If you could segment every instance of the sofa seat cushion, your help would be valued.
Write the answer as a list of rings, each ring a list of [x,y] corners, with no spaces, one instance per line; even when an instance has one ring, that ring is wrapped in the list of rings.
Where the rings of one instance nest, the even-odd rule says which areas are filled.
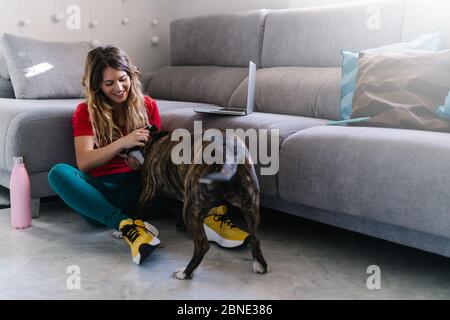
[[[280,144],[290,135],[300,130],[311,127],[323,125],[326,121],[320,119],[274,114],[267,114],[255,112],[247,116],[222,116],[203,114],[199,114],[190,109],[178,109],[176,110],[171,110],[161,113],[162,130],[174,130],[180,128],[185,128],[192,132],[194,129],[194,121],[202,121],[202,125],[203,129],[213,128],[222,129],[243,129],[244,131],[251,128],[260,129],[280,129]],[[260,175],[260,166],[257,162],[255,168],[258,176],[262,193],[269,195],[276,196],[278,192],[276,175]]]
[[[245,130],[250,128],[261,129],[279,129],[281,142],[294,133],[301,130],[311,127],[325,125],[327,120],[278,114],[272,114],[255,112],[247,116],[230,116],[202,114],[197,113],[188,107],[181,109],[174,109],[165,111],[161,116],[162,130],[174,130],[178,128],[184,128],[191,131],[194,127],[194,121],[202,121],[204,129],[210,128],[227,129],[241,128]]]
[[[291,67],[278,67],[261,69],[257,71],[256,81],[255,110],[262,112],[294,115],[335,120],[339,119],[339,106],[340,92],[341,68],[313,68]],[[246,105],[248,82],[247,78],[238,88],[231,98],[230,105],[236,107]]]
[[[154,75],[147,88],[148,94],[156,99],[196,102],[215,104],[221,106],[227,106],[232,95],[235,90],[248,75],[248,68],[230,68],[211,66],[181,66],[179,67],[169,66],[163,68]]]
[[[77,105],[84,100],[76,99],[54,100],[31,100],[9,99],[0,99],[0,110],[2,110],[2,120],[0,123],[0,169],[11,171],[13,165],[12,161],[14,156],[19,156],[24,157],[24,161],[29,174],[48,171],[54,165],[61,162],[65,162],[71,164],[75,164],[75,156],[73,143],[72,126],[72,115]]]
[[[443,133],[398,129],[326,126],[310,128],[299,132],[286,139],[281,148],[280,157],[280,169],[278,180],[280,197],[288,201],[328,210],[347,213],[352,215],[446,237],[450,237],[450,221],[449,217],[450,199],[450,143],[449,134]]]

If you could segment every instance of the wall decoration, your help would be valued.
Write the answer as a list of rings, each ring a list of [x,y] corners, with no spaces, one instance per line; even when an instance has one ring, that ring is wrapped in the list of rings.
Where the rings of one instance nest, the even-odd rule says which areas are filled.
[[[57,4],[57,0],[54,0],[54,12],[52,16],[51,17],[51,21],[55,23],[58,23],[64,20],[64,15],[62,13],[58,11]]]

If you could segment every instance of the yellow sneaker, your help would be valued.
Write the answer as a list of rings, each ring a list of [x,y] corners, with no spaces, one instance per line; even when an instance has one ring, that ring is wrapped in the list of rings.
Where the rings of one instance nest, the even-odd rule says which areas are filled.
[[[122,220],[120,224],[119,229],[123,237],[127,242],[130,246],[131,250],[131,254],[133,262],[139,265],[147,258],[160,243],[160,240],[149,232],[145,227],[135,224],[131,218],[126,220]]]
[[[209,241],[215,242],[221,246],[227,248],[232,248],[237,247],[242,245],[249,236],[248,233],[238,228],[229,217],[226,213],[228,211],[226,206],[220,206],[211,209],[208,214],[204,221],[204,227],[207,237]]]

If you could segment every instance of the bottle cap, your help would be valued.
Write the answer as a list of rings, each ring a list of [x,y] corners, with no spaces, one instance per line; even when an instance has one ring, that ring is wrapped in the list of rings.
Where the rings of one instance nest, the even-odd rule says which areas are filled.
[[[13,157],[13,163],[16,164],[22,164],[24,163],[23,158],[24,157]]]

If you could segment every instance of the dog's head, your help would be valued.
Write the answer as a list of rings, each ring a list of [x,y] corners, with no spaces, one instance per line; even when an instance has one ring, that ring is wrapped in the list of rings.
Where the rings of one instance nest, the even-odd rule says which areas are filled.
[[[170,132],[172,131],[154,131],[154,132],[150,134],[150,138],[145,146],[141,148],[142,153],[144,156],[145,157],[154,144],[162,138],[172,133]]]

